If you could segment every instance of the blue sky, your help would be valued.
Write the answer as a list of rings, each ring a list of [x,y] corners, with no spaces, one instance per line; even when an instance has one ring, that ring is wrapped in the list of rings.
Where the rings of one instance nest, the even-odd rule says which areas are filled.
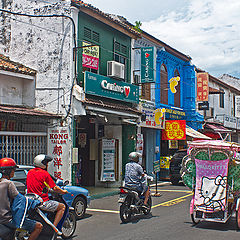
[[[146,1],[140,0],[123,0],[119,1],[105,0],[85,0],[84,2],[89,3],[103,11],[109,13],[117,14],[126,17],[132,23],[138,21],[142,21],[142,29],[169,45],[187,55],[191,56],[193,64],[202,69],[208,72],[213,76],[218,77],[225,73],[240,78],[240,0],[170,0],[166,1],[158,0],[150,0]]]

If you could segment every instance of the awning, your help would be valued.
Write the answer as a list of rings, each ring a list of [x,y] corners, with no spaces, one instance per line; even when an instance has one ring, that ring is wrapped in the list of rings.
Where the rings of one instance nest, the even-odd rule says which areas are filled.
[[[186,135],[196,139],[206,139],[210,140],[211,138],[199,132],[188,126],[186,126]]]
[[[207,128],[213,130],[214,132],[221,133],[229,133],[233,131],[229,129],[228,129],[223,126],[219,124],[211,123],[206,123],[204,127],[205,130]]]

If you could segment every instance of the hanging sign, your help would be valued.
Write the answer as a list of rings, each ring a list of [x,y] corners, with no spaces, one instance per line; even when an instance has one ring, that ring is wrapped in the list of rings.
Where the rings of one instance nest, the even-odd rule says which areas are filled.
[[[235,115],[236,117],[240,117],[240,96],[235,96]]]
[[[82,52],[82,66],[84,67],[93,69],[98,70],[99,62],[99,46],[95,46],[87,47],[89,45],[93,45],[84,41],[82,44],[83,45]]]
[[[146,118],[140,122],[140,126],[143,127],[157,129],[164,129],[165,119],[165,110],[164,108],[160,108],[155,110],[150,109],[142,108],[142,112],[145,114]]]
[[[102,139],[102,162],[101,181],[115,181],[115,142],[116,142],[115,139]]]
[[[165,122],[165,128],[166,129],[162,130],[162,140],[185,140],[186,138],[186,121],[184,120],[169,120]]]
[[[156,70],[155,72],[156,66],[155,62],[156,58],[156,48],[154,47],[145,47],[141,48],[141,83],[144,83],[155,82]]]
[[[49,170],[50,174],[54,176],[56,178],[62,180],[69,180],[69,182],[71,178],[69,168],[70,170],[71,161],[69,161],[70,157],[70,150],[69,152],[70,144],[70,137],[69,133],[68,128],[64,127],[57,127],[55,128],[49,128],[48,131],[48,154],[53,157],[53,161],[49,163]]]
[[[205,73],[197,73],[197,101],[199,102],[208,101],[209,89],[208,84],[209,80],[209,76],[208,73],[204,72]]]

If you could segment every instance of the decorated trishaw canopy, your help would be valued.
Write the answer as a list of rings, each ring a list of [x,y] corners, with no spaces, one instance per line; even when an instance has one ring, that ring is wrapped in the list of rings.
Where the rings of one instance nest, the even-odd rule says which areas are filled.
[[[240,144],[233,142],[229,142],[221,140],[196,140],[198,141],[193,141],[188,144],[189,147],[192,148],[206,148],[223,149],[231,149],[240,150]]]

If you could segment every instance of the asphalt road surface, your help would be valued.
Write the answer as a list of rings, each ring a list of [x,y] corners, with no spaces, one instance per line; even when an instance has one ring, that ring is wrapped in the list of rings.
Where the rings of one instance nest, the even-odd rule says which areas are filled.
[[[142,215],[134,217],[131,222],[122,225],[118,212],[119,208],[117,200],[118,200],[118,196],[113,196],[95,200],[92,201],[84,219],[78,221],[76,231],[73,239],[90,240],[129,240],[139,239],[183,240],[189,239],[200,240],[240,239],[240,232],[236,231],[235,219],[233,216],[226,224],[209,222],[202,222],[195,226],[192,224],[189,212],[189,205],[191,197],[191,191],[183,185],[177,186],[172,186],[169,182],[158,188],[161,195],[160,197],[153,197],[153,204],[152,213],[147,216]]]

